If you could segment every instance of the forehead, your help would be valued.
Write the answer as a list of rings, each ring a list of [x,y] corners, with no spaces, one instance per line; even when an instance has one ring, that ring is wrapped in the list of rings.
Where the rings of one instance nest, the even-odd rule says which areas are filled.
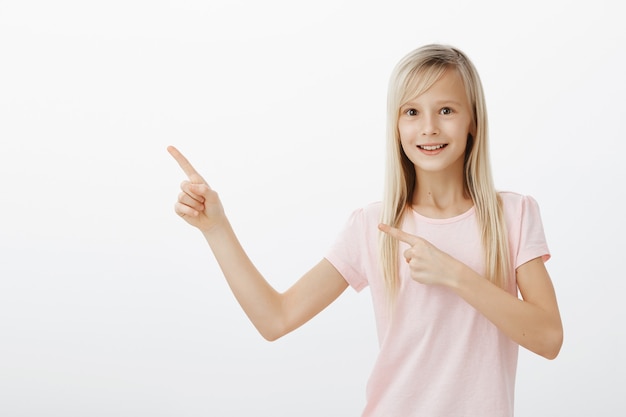
[[[409,94],[409,102],[418,102],[427,100],[446,101],[453,101],[465,104],[468,102],[466,89],[462,78],[456,69],[447,69],[442,75],[423,91],[414,91],[413,94]]]

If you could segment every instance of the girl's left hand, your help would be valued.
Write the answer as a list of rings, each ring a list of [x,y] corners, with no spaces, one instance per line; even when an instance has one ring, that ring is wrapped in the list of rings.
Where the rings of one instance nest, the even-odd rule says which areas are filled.
[[[426,240],[385,224],[380,224],[379,229],[383,232],[400,241],[411,245],[404,253],[406,260],[409,265],[412,279],[422,284],[451,286],[458,278],[464,264],[442,251]]]

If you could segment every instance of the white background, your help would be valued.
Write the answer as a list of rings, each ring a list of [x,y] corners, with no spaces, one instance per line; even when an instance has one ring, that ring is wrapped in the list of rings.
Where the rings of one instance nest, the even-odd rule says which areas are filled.
[[[626,71],[624,16],[615,2],[527,1],[514,3],[479,1],[194,1],[190,0],[0,1],[0,416],[358,416],[363,406],[365,385],[377,348],[368,290],[358,294],[351,290],[308,324],[273,344],[261,339],[230,294],[202,236],[175,215],[172,208],[184,176],[165,148],[176,144],[219,193],[241,240],[260,270],[279,289],[285,289],[321,258],[353,209],[380,198],[382,188],[386,83],[394,64],[411,49],[429,42],[451,43],[463,49],[479,68],[486,92],[490,119],[493,167],[498,188],[533,195],[539,202],[553,259],[547,264],[557,290],[565,328],[565,341],[559,358],[550,362],[521,349],[517,385],[516,416],[623,416],[625,412],[624,259],[624,163]]]

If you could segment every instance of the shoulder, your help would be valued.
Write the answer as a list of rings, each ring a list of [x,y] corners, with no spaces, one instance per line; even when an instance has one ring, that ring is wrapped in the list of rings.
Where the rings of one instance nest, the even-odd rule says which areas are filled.
[[[353,211],[352,216],[353,218],[357,217],[365,221],[374,221],[379,222],[381,217],[382,209],[382,202],[376,201],[365,205]]]
[[[363,212],[369,215],[379,216],[381,214],[382,210],[382,203],[381,201],[377,201],[368,204],[362,207]]]
[[[508,212],[518,213],[523,211],[529,207],[533,208],[538,207],[538,203],[532,196],[519,193],[511,191],[499,191],[498,194],[502,202],[503,207],[505,214]]]
[[[513,205],[521,203],[524,199],[528,197],[527,195],[512,191],[498,191],[498,194],[502,200],[504,204],[509,204],[509,205],[513,204]]]
[[[500,192],[499,194],[502,200],[504,215],[507,226],[507,232],[509,236],[509,244],[515,257],[513,263],[515,268],[535,258],[540,257],[545,261],[550,258],[550,254],[547,244],[542,221],[539,205],[532,196],[509,192]]]
[[[360,235],[364,234],[368,235],[372,233],[372,231],[377,229],[381,219],[382,207],[382,202],[373,202],[360,207],[352,211],[344,227],[344,233],[348,232],[351,234],[356,234]]]
[[[542,224],[540,208],[538,203],[532,196],[508,191],[498,193],[502,201],[504,216],[510,230],[533,228],[542,229]]]

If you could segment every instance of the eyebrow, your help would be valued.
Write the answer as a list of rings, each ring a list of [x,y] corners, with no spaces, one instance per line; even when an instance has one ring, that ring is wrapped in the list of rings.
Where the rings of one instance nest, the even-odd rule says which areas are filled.
[[[455,100],[440,100],[435,102],[435,105],[438,106],[449,105],[460,106],[463,104],[462,103]],[[402,108],[408,106],[412,106],[416,104],[416,100],[411,100],[401,105],[400,108]]]

